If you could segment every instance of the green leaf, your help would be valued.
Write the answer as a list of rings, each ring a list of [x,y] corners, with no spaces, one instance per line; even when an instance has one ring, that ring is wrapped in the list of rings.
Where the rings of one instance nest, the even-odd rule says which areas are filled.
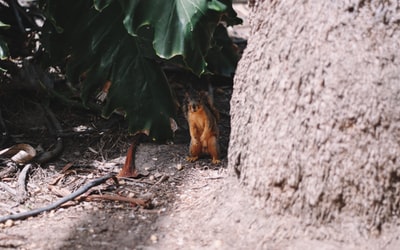
[[[227,31],[224,25],[220,24],[216,29],[214,33],[213,38],[214,43],[212,47],[208,52],[206,57],[208,70],[214,73],[230,77],[234,74],[239,58],[238,51],[237,47],[233,43],[229,36]]]
[[[208,8],[214,10],[214,11],[223,12],[227,10],[227,5],[226,5],[223,3],[219,1],[213,0],[212,1],[208,3]]]
[[[166,59],[170,59],[176,56],[182,56],[186,66],[194,72],[199,75],[205,72],[206,65],[204,57],[210,45],[211,37],[220,17],[226,9],[226,5],[217,0],[208,1],[206,0],[193,0],[189,1],[175,0],[164,1],[152,0],[135,1],[130,4],[134,7],[129,9],[127,5],[122,6],[125,13],[124,24],[128,32],[134,36],[138,35],[137,30],[144,26],[151,27],[154,31],[153,47],[159,57]]]
[[[9,50],[6,42],[0,37],[0,60],[4,60],[8,58],[9,56]]]
[[[101,12],[104,9],[110,5],[113,1],[114,0],[94,0],[94,5],[96,9],[97,10]]]
[[[6,29],[10,28],[10,25],[8,24],[6,24],[1,21],[0,22],[0,28]]]
[[[164,140],[172,138],[172,132],[170,128],[169,118],[173,117],[174,113],[171,94],[167,80],[159,65],[152,60],[139,56],[128,58],[129,62],[121,62],[121,66],[125,64],[125,67],[115,67],[112,73],[114,80],[110,89],[109,98],[104,111],[104,116],[109,116],[118,106],[127,112],[127,116],[132,118],[129,121],[129,131],[144,131],[150,136],[159,140]],[[136,79],[135,85],[129,79]]]

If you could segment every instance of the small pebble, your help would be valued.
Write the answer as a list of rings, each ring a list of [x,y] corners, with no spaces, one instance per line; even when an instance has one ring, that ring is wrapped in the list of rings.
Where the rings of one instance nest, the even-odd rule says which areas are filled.
[[[216,240],[213,242],[213,246],[217,249],[222,247],[222,241],[220,240]]]
[[[182,164],[180,163],[176,165],[176,169],[179,171],[180,171],[184,168]]]
[[[147,171],[153,170],[154,169],[153,164],[149,163],[144,163],[143,166],[143,168]]]
[[[151,235],[150,239],[152,242],[153,243],[157,243],[158,239],[158,237],[157,236],[153,234],[154,235]]]
[[[10,219],[5,222],[5,227],[12,227],[14,225],[14,221]]]

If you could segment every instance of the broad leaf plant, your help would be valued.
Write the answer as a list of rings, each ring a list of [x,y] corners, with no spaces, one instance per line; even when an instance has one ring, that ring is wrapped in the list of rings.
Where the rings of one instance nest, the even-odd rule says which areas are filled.
[[[85,105],[103,88],[106,82],[111,82],[103,110],[103,116],[108,117],[116,110],[123,110],[128,120],[130,133],[142,132],[157,140],[171,139],[172,135],[170,120],[175,114],[171,90],[162,67],[166,63],[177,64],[199,76],[206,73],[213,73],[229,75],[234,72],[238,57],[232,49],[232,42],[227,35],[226,26],[238,24],[241,22],[232,8],[232,0],[41,0],[40,5],[43,11],[45,21],[40,33],[41,43],[45,53],[47,66],[65,67],[67,77],[71,82],[76,83],[83,79],[80,86],[82,99]],[[7,46],[0,37],[0,57],[8,57]],[[7,28],[6,24],[0,23],[0,28]]]

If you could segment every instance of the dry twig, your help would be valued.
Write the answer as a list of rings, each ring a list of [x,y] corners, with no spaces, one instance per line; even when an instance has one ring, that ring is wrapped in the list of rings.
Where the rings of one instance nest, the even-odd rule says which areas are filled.
[[[12,174],[16,173],[18,171],[18,167],[16,163],[10,161],[7,165],[9,167],[1,171],[0,172],[0,178],[3,178],[11,175]]]
[[[26,180],[29,173],[32,167],[32,164],[27,164],[23,169],[19,175],[18,180],[18,186],[16,195],[17,200],[20,204],[24,203],[28,196],[28,193],[26,187]]]
[[[133,204],[138,205],[145,208],[149,206],[149,202],[150,201],[141,199],[126,197],[118,195],[97,195],[93,194],[85,197],[82,197],[83,200],[89,200],[87,201],[96,200],[110,200],[115,201],[128,202]]]
[[[1,182],[0,183],[0,189],[3,189],[13,195],[16,195],[17,191],[12,188],[5,183]]]

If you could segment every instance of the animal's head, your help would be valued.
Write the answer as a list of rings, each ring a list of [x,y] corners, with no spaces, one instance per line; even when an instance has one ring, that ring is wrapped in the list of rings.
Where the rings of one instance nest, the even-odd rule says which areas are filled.
[[[185,105],[188,113],[189,112],[196,112],[200,111],[204,108],[204,104],[207,99],[207,93],[203,91],[199,92],[195,91],[185,92]]]

